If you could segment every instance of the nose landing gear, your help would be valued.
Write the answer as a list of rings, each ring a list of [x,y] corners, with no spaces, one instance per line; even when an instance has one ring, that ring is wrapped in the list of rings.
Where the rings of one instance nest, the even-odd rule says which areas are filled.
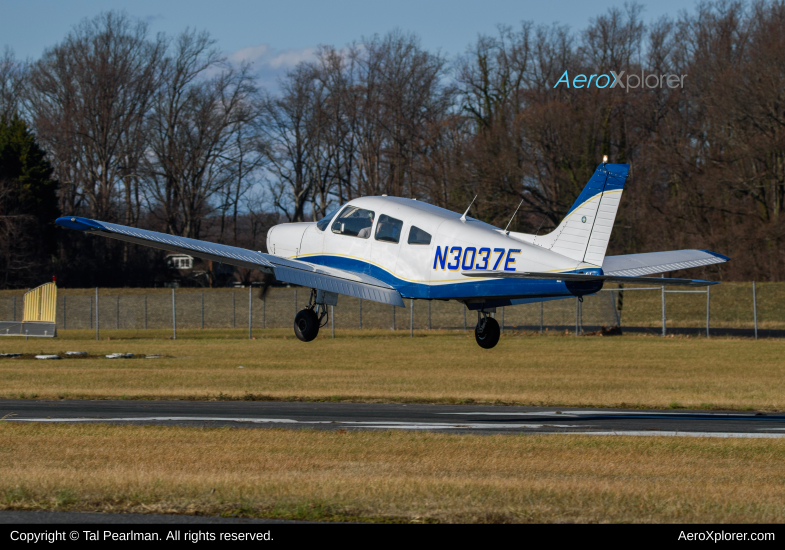
[[[496,346],[500,338],[500,328],[498,322],[485,311],[478,312],[478,322],[475,328],[475,338],[479,346],[485,349],[490,349]]]
[[[294,331],[297,338],[304,342],[309,342],[315,339],[318,335],[319,329],[327,324],[328,316],[327,309],[327,305],[336,305],[337,301],[337,294],[328,292],[319,291],[312,289],[307,307],[297,313],[294,322]]]

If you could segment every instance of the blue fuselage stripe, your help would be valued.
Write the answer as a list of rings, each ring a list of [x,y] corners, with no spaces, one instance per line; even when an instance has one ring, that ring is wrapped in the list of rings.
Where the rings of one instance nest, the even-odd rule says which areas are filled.
[[[469,279],[465,282],[441,284],[429,284],[406,281],[397,277],[388,271],[373,264],[356,259],[341,256],[316,254],[307,256],[301,256],[296,259],[315,264],[369,275],[394,287],[404,298],[425,299],[446,299],[496,297],[568,297],[592,294],[603,288],[600,282],[565,283],[564,281],[527,279],[491,279],[473,280]]]

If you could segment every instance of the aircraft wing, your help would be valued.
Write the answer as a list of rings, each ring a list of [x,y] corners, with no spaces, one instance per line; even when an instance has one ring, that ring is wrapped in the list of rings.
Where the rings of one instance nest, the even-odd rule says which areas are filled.
[[[391,286],[366,274],[312,264],[307,262],[282,258],[277,256],[226,245],[192,239],[78,217],[62,217],[55,220],[58,225],[92,234],[166,250],[185,253],[199,257],[232,265],[272,272],[277,280],[289,283],[393,305],[405,307],[399,292]]]
[[[730,258],[714,252],[696,249],[681,250],[613,256],[605,257],[602,266],[603,271],[606,275],[629,276],[641,276],[715,264],[727,262]]]
[[[571,281],[580,282],[599,281],[616,283],[647,284],[659,286],[665,285],[688,286],[704,286],[716,284],[718,282],[688,279],[662,278],[607,275],[601,275],[574,273],[534,272],[509,272],[486,270],[475,270],[471,271],[462,271],[462,275],[470,277],[508,278],[519,279],[539,279]]]

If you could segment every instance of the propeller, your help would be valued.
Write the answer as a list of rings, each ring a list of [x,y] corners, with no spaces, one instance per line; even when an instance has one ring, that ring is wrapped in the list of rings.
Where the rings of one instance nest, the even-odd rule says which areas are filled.
[[[269,289],[272,284],[276,282],[276,279],[273,273],[263,272],[262,279],[262,285],[260,288],[258,296],[259,300],[264,300]]]

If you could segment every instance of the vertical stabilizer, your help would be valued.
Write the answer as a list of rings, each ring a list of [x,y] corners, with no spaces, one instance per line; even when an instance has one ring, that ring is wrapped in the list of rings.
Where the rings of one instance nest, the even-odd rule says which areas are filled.
[[[629,172],[629,165],[603,163],[598,167],[564,219],[554,231],[544,236],[537,236],[533,243],[580,262],[601,266],[606,252],[625,181]]]

